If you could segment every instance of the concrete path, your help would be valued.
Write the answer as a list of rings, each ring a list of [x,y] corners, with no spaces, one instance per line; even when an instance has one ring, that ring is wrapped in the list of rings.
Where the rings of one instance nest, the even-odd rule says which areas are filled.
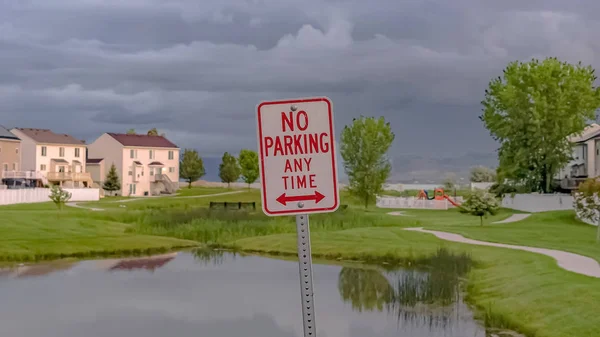
[[[242,190],[240,191],[235,191],[204,195],[182,196],[167,196],[174,199],[198,198],[214,197],[219,196],[234,194],[242,193],[247,191]],[[86,207],[81,205],[79,205],[75,202],[70,202],[65,204],[66,206],[78,208],[85,209],[93,211],[103,211],[106,209]],[[112,203],[120,203],[136,201],[143,200],[147,200],[150,198],[144,197],[145,198],[126,199],[114,201],[109,201]]]
[[[600,266],[597,261],[591,258],[572,253],[557,250],[522,246],[494,243],[469,239],[457,234],[437,231],[426,230],[422,228],[408,228],[404,230],[414,231],[432,234],[441,239],[449,241],[477,245],[488,246],[519,250],[527,251],[545,255],[554,258],[560,267],[566,270],[580,274],[593,277],[600,278]]]
[[[81,206],[74,202],[69,202],[65,204],[65,205],[69,207],[79,208],[94,211],[104,211],[104,209],[97,208],[93,208]]]
[[[532,215],[530,214],[514,214],[509,217],[509,218],[499,221],[493,222],[493,224],[497,224],[510,223],[520,221],[525,219]]]
[[[403,213],[405,212],[398,211],[394,211],[396,212],[391,212],[387,213],[388,215],[397,216],[412,216],[414,215],[410,215]]]

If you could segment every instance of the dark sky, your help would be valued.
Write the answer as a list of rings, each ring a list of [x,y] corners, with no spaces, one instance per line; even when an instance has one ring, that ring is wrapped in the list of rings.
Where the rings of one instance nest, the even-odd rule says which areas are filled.
[[[225,151],[236,152],[245,147],[256,148],[255,107],[261,100],[326,95],[333,100],[337,131],[358,115],[386,116],[397,135],[391,155],[419,154],[435,157],[494,152],[496,146],[478,119],[485,87],[491,78],[498,76],[509,61],[551,56],[597,66],[600,3],[595,1],[438,0],[428,1],[406,0],[201,0],[10,0],[0,2],[0,123],[8,127],[43,127],[71,134],[91,142],[103,132],[123,132],[131,127],[143,132],[155,126],[182,147],[196,147],[203,156],[219,156]]]

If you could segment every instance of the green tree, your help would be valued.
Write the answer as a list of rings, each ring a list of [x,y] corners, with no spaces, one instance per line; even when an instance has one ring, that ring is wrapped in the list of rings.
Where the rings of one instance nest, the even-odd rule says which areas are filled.
[[[54,202],[60,212],[63,208],[64,204],[70,200],[72,195],[69,191],[64,191],[61,187],[57,185],[53,185],[50,193],[49,198]]]
[[[205,175],[205,170],[202,159],[199,155],[197,151],[192,149],[185,149],[181,160],[179,169],[180,173],[180,177],[184,179],[188,182],[188,188],[191,188],[194,181],[196,181]]]
[[[484,166],[476,166],[471,169],[470,174],[470,181],[473,182],[495,182],[496,180],[496,174],[494,170]]]
[[[341,153],[344,163],[344,168],[349,180],[349,185],[348,189],[351,194],[364,202],[365,208],[375,200],[377,194],[383,190],[383,185],[389,176],[391,169],[391,164],[386,154],[392,143],[395,137],[392,131],[389,123],[386,123],[383,117],[378,118],[370,117],[362,117],[354,120],[352,125],[344,127],[341,136]]]
[[[498,200],[491,194],[486,191],[482,190],[475,190],[468,196],[464,203],[462,203],[460,211],[463,213],[467,213],[476,216],[480,216],[480,223],[483,227],[483,217],[488,215],[492,215],[496,214],[499,208]]]
[[[147,133],[147,135],[152,136],[158,136],[159,134],[157,129],[155,128],[150,129]]]
[[[554,175],[570,160],[573,145],[566,139],[569,135],[581,133],[588,120],[594,119],[594,113],[600,106],[600,90],[593,85],[596,78],[593,68],[580,63],[573,65],[554,58],[548,58],[540,62],[535,59],[529,62],[510,62],[502,76],[494,79],[490,82],[483,101],[483,113],[480,118],[494,139],[500,143],[499,154],[499,178],[511,180],[537,191],[550,192]]]
[[[229,187],[232,182],[236,182],[239,178],[241,173],[241,169],[236,158],[227,152],[225,152],[222,158],[222,162],[219,166],[219,176],[222,182],[227,182]]]
[[[107,175],[105,180],[103,184],[103,189],[107,191],[112,192],[117,191],[121,189],[121,185],[115,164],[112,164]]]
[[[129,135],[135,135],[136,133],[135,129],[131,128],[132,129],[128,129],[126,133]]]
[[[457,175],[454,173],[449,173],[445,175],[444,182],[443,184],[445,189],[449,191],[455,189],[457,181]]]
[[[596,241],[600,243],[600,180],[595,178],[591,178],[579,185],[577,193],[574,194],[574,206],[578,216],[583,219],[586,219],[596,223],[597,227]]]
[[[353,309],[359,312],[368,311],[382,311],[385,307],[394,297],[394,289],[384,275],[379,271],[375,269],[366,269],[345,267],[341,269],[338,278],[338,290],[343,300],[351,303]]]
[[[248,187],[258,179],[259,175],[259,161],[257,152],[248,149],[244,149],[240,151],[238,162],[240,166],[242,179],[248,184]]]

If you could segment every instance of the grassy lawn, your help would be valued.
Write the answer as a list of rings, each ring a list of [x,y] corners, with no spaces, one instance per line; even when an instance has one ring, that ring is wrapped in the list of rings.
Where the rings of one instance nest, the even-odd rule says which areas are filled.
[[[524,220],[512,223],[498,224],[491,224],[499,219],[509,217],[508,211],[502,211],[497,215],[486,220],[484,226],[480,226],[477,217],[464,215],[455,210],[445,211],[440,213],[417,210],[406,210],[405,214],[412,215],[419,220],[421,226],[427,229],[438,230],[460,234],[468,238],[485,241],[554,249],[567,251],[591,257],[600,262],[600,244],[595,242],[597,228],[584,223],[576,219],[573,211],[560,211],[536,213]]]
[[[594,312],[600,300],[600,280],[568,272],[559,268],[554,260],[548,257],[536,254],[505,249],[475,246],[442,241],[429,234],[409,232],[396,228],[361,228],[330,232],[314,232],[311,236],[314,256],[325,258],[339,258],[363,260],[413,260],[432,254],[441,246],[458,252],[467,251],[480,263],[469,273],[467,291],[470,302],[477,306],[479,315],[489,325],[500,328],[507,328],[523,332],[530,336],[547,337],[596,336],[600,325],[600,317]],[[236,241],[235,245],[246,250],[258,252],[296,254],[296,237],[292,234],[277,235],[249,238]]]
[[[371,208],[366,211],[349,195],[341,193],[341,203],[350,206],[334,213],[314,215],[310,218],[314,254],[316,258],[334,258],[353,259],[371,262],[386,260],[408,263],[428,256],[442,246],[457,252],[468,252],[478,263],[468,276],[467,289],[470,301],[479,308],[478,312],[488,325],[518,330],[532,336],[558,337],[567,336],[595,336],[600,324],[594,309],[600,301],[600,280],[564,271],[551,258],[527,252],[446,242],[428,234],[404,231],[405,227],[420,227],[457,233],[478,240],[560,249],[600,259],[600,245],[594,244],[595,228],[575,220],[572,212],[552,212],[535,214],[523,221],[510,224],[491,224],[515,213],[509,210],[502,210],[496,215],[485,220],[484,226],[479,226],[479,218],[456,211],[402,210],[407,216],[393,216],[384,214],[394,210]],[[178,196],[130,199],[106,198],[96,203],[80,203],[84,206],[106,209],[98,212],[68,207],[59,214],[52,203],[6,206],[0,207],[0,260],[15,261],[73,256],[78,257],[105,256],[115,254],[143,254],[203,243],[238,247],[246,251],[295,255],[296,249],[294,217],[265,217],[260,208],[260,191],[242,189],[236,194],[209,196],[234,190],[218,188],[183,188]],[[212,202],[257,202],[257,211],[210,211],[207,206]]]
[[[23,261],[60,258],[69,256],[82,257],[102,256],[124,254],[134,254],[153,253],[183,247],[195,246],[199,243],[173,238],[146,235],[126,232],[131,224],[110,219],[110,215],[106,216],[94,214],[87,210],[66,207],[62,212],[58,212],[53,203],[36,203],[5,206],[0,206],[0,261]]]

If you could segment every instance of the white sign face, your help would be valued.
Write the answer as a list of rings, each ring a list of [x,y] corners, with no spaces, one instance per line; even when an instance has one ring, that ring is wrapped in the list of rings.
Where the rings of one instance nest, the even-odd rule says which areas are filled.
[[[257,108],[258,138],[262,202],[263,213],[271,216],[334,212],[339,206],[339,201],[332,107],[331,101],[324,97],[266,102],[259,104]]]

